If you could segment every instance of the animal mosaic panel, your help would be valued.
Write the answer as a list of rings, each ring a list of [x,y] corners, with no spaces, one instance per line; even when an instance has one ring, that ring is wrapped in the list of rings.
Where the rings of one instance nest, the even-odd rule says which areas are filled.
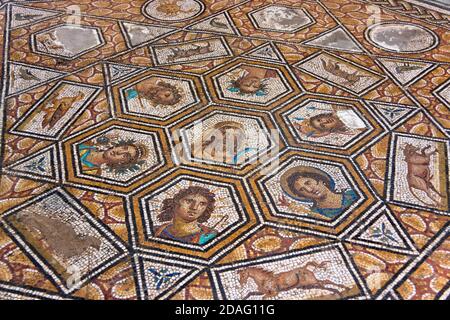
[[[192,269],[175,266],[171,263],[164,264],[159,261],[150,260],[142,261],[142,269],[144,273],[144,282],[146,285],[147,290],[145,293],[147,299],[152,299],[163,298],[165,293],[171,289],[175,285],[186,278],[192,271]]]
[[[62,25],[40,33],[35,34],[34,39],[34,45],[37,52],[64,58],[74,58],[85,52],[89,51],[98,46],[102,45],[103,41],[101,34],[98,30],[99,29],[74,26],[70,25]]]
[[[44,82],[60,77],[65,74],[60,72],[54,71],[50,71],[45,69],[37,68],[33,66],[24,64],[10,63],[10,81],[9,94],[16,94],[36,86]]]
[[[450,248],[450,80],[449,7],[432,5],[436,1],[338,0],[202,0],[42,1],[0,0],[0,201],[0,300],[82,299],[109,300],[448,300]]]

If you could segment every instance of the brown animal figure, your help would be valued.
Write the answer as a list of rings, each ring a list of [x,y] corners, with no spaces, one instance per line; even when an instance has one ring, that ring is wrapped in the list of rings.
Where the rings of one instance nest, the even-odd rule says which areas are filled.
[[[16,77],[15,72],[11,72],[10,75],[10,77],[11,87],[14,88],[16,84],[16,79],[17,81]]]
[[[32,232],[39,232],[42,238],[46,243],[50,249],[52,251],[61,256],[66,260],[79,256],[85,252],[89,247],[99,250],[101,244],[101,240],[93,236],[79,236],[71,225],[55,218],[51,218],[34,213],[27,212],[18,216],[17,221]]]
[[[252,292],[247,295],[244,300],[253,295],[263,295],[263,300],[276,297],[280,292],[287,291],[297,288],[304,289],[318,289],[330,291],[342,298],[342,292],[335,288],[350,289],[345,286],[326,279],[322,280],[317,279],[313,271],[309,271],[308,267],[312,266],[316,269],[323,269],[330,261],[326,261],[319,264],[315,262],[308,262],[305,266],[284,272],[276,273],[256,267],[247,268],[239,271],[240,282],[241,288],[247,283],[249,278],[252,278],[255,282],[258,288],[257,292]],[[326,287],[327,285],[334,287]]]
[[[430,204],[423,201],[420,197],[415,194],[414,189],[420,190],[426,193],[429,198],[433,203],[433,206],[439,207],[441,200],[444,196],[445,195],[440,194],[432,183],[433,176],[431,173],[430,166],[431,156],[437,153],[437,150],[427,153],[426,151],[432,147],[428,146],[421,149],[410,144],[406,144],[403,150],[404,157],[407,164],[407,181],[410,192],[415,198],[425,205],[429,206]],[[436,199],[432,192],[438,195],[441,199]]]
[[[16,69],[10,73],[11,85],[13,89],[16,85],[16,80],[21,79],[27,82],[28,81],[40,81],[41,79],[34,74],[29,70],[24,68],[18,68],[20,69]]]
[[[322,65],[325,71],[326,71],[334,75],[343,79],[348,82],[348,84],[352,85],[354,84],[363,78],[364,78],[368,76],[358,75],[356,70],[354,73],[349,73],[341,69],[341,67],[338,62],[329,61],[328,63],[323,59],[321,59]]]
[[[193,44],[195,48],[189,49],[187,49],[171,48],[172,52],[168,57],[168,62],[173,62],[177,60],[185,58],[189,58],[196,55],[205,54],[213,52],[213,50],[210,43],[206,41],[206,45]]]
[[[82,92],[78,92],[77,96],[71,97],[56,98],[51,101],[51,105],[46,107],[44,111],[46,114],[42,122],[42,128],[47,128],[52,129],[56,124],[76,102],[78,102],[84,99],[86,95]]]

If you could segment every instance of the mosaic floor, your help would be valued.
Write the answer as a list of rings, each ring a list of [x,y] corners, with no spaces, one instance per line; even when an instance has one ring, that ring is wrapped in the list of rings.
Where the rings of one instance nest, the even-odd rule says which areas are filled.
[[[418,299],[448,299],[450,295],[450,194],[449,190],[450,84],[450,14],[444,1],[409,2],[401,0],[114,0],[0,1],[0,45],[2,81],[0,97],[1,156],[0,217],[0,299],[252,299]]]

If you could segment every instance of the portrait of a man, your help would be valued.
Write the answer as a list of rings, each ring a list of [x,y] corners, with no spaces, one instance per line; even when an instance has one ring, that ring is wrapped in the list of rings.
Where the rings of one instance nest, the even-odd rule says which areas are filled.
[[[323,142],[324,137],[328,139],[330,144],[337,145],[342,145],[349,141],[354,137],[363,132],[368,130],[367,125],[355,111],[349,108],[342,107],[329,104],[318,105],[312,104],[303,107],[295,114],[291,116],[292,124],[301,138],[305,140]]]
[[[164,222],[164,224],[160,225],[155,228],[155,236],[165,239],[178,241],[183,243],[204,245],[216,237],[218,233],[215,229],[207,226],[204,223],[210,219],[211,215],[215,209],[215,195],[206,188],[198,186],[190,186],[179,191],[172,197],[164,200],[162,204],[162,208],[160,213],[157,217],[160,222]]]
[[[193,155],[198,158],[231,164],[238,164],[245,156],[248,152],[254,150],[253,148],[246,148],[246,133],[243,125],[235,121],[222,121],[217,123],[211,128],[205,131],[202,135],[201,140],[194,143],[192,147]]]
[[[145,161],[147,152],[145,147],[131,139],[125,140],[120,139],[116,142],[110,141],[110,138],[103,137],[92,143],[85,143],[78,145],[78,151],[82,172],[86,174],[96,175],[100,175],[104,167],[119,174],[123,174],[130,170],[137,170]]]
[[[281,177],[281,186],[283,191],[291,198],[301,202],[305,202],[311,204],[311,211],[327,218],[334,218],[338,216],[359,199],[355,191],[350,188],[341,192],[336,191],[336,184],[333,178],[327,173],[317,168],[305,166],[297,166],[286,171]]]
[[[343,133],[347,132],[349,130],[339,117],[338,117],[336,113],[324,113],[314,116],[309,119],[310,126],[318,133],[320,134]]]

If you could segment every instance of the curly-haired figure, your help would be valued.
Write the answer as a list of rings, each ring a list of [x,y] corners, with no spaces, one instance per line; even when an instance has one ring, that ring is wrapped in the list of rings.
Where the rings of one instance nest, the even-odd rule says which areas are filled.
[[[128,96],[133,97],[137,96],[144,99],[148,100],[152,105],[157,106],[173,106],[180,102],[182,98],[181,91],[176,86],[157,78],[150,78],[136,85],[134,91],[133,89],[128,91]]]
[[[162,222],[167,222],[162,225],[155,228],[155,236],[166,239],[174,240],[186,243],[203,245],[216,237],[217,231],[202,224],[210,219],[211,215],[215,208],[215,196],[208,189],[197,186],[191,186],[181,190],[171,198],[163,200],[161,213],[158,216],[158,220]]]
[[[83,173],[95,175],[101,175],[103,165],[110,170],[119,173],[123,173],[132,168],[144,164],[147,152],[145,146],[139,144],[132,140],[120,140],[116,143],[112,143],[105,148],[97,144],[79,144],[78,149],[79,157]]]

